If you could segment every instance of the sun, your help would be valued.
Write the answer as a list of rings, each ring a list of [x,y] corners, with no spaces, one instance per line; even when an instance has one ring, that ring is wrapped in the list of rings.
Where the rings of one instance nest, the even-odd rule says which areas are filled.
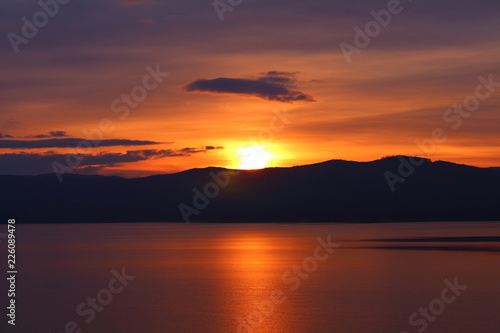
[[[267,151],[265,146],[257,145],[249,146],[242,147],[237,149],[237,153],[239,161],[238,169],[252,170],[253,169],[260,169],[264,168],[268,166],[270,161],[274,156]]]

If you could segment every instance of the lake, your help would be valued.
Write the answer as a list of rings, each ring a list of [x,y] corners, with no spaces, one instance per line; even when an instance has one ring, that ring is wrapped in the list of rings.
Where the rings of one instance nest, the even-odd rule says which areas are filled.
[[[321,224],[88,224],[16,225],[18,271],[16,332],[162,333],[167,332],[278,332],[395,333],[408,332],[499,333],[500,327],[500,223],[465,223]]]

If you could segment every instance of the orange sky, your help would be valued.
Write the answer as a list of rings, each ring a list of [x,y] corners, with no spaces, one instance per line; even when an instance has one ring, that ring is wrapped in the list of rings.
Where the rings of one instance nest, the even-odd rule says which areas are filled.
[[[81,131],[97,129],[102,118],[109,118],[115,128],[104,135],[104,139],[148,140],[159,144],[144,146],[110,146],[93,148],[90,154],[121,153],[132,150],[180,150],[194,147],[198,152],[173,156],[152,157],[137,161],[96,165],[92,172],[133,176],[175,172],[196,167],[217,166],[234,168],[256,165],[242,162],[241,147],[257,145],[267,156],[258,155],[259,166],[290,166],[336,159],[367,161],[398,154],[423,156],[479,166],[500,166],[500,140],[499,125],[500,86],[455,130],[443,117],[444,112],[475,93],[479,75],[500,81],[498,36],[499,29],[489,17],[459,24],[451,20],[433,22],[434,26],[446,30],[443,36],[434,36],[419,28],[415,16],[426,14],[422,6],[402,14],[348,65],[338,45],[342,39],[352,43],[353,27],[368,21],[371,4],[356,9],[357,17],[328,18],[310,10],[302,17],[291,9],[284,10],[300,27],[284,19],[266,22],[256,16],[264,7],[241,9],[226,14],[228,19],[220,23],[211,6],[190,13],[188,29],[180,19],[188,14],[155,16],[155,4],[128,3],[121,6],[111,1],[103,10],[132,21],[136,24],[133,32],[104,33],[103,37],[98,36],[90,25],[77,20],[66,37],[61,21],[79,18],[81,14],[69,10],[26,45],[21,45],[19,54],[4,50],[6,63],[1,68],[1,94],[0,132],[5,140],[35,140],[25,137],[63,130],[69,138],[86,138]],[[293,81],[289,88],[312,97],[315,101],[292,101],[267,100],[254,94],[215,93],[208,91],[186,91],[186,85],[201,79],[231,78],[245,80],[258,80],[270,71],[285,72]],[[124,119],[112,111],[111,103],[122,94],[129,94],[135,86],[142,86],[147,66],[154,68],[156,64],[169,75]],[[432,155],[419,152],[415,140],[430,139],[435,128],[442,128],[449,138],[435,146]],[[44,154],[67,154],[66,148],[47,147],[43,149],[22,149],[0,148],[0,156],[23,153]],[[280,131],[269,130],[276,111],[289,114],[291,118]],[[78,31],[90,33],[80,46],[69,41]],[[9,28],[20,30],[14,14]],[[13,163],[18,156],[9,156],[6,163]],[[481,38],[469,37],[472,28]],[[259,133],[272,134],[258,140]],[[206,146],[225,147],[221,149],[205,149]],[[455,31],[456,39],[445,39]],[[105,24],[96,18],[95,26]],[[129,12],[131,7],[142,11]],[[115,37],[124,34],[123,41]]]

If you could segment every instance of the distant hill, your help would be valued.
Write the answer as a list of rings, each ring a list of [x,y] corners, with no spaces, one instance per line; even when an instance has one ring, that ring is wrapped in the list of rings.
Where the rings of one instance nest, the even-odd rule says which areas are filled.
[[[402,182],[393,183],[395,191],[391,191],[386,179],[388,171],[397,176],[401,161],[410,158],[399,156],[368,162],[357,162],[334,160],[316,164],[286,168],[271,168],[259,170],[237,172],[221,168],[194,169],[174,174],[129,179],[118,177],[65,175],[63,183],[59,183],[55,175],[25,176],[0,175],[0,213],[1,223],[5,223],[7,218],[15,218],[20,223],[104,222],[184,222],[179,205],[191,222],[381,222],[404,221],[473,221],[500,220],[500,174],[496,168],[480,168],[440,161],[434,162],[426,160]],[[203,199],[199,194],[193,204],[196,189],[203,193],[205,185],[209,183],[207,190],[210,198]],[[212,175],[219,175],[222,186],[228,177],[229,183],[224,189],[216,184]]]

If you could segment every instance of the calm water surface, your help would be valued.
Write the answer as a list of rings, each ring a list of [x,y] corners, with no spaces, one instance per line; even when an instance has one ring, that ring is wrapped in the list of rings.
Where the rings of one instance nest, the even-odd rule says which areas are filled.
[[[415,332],[424,326],[422,316],[415,317],[419,324],[410,325],[409,317],[421,307],[428,308],[430,302],[441,297],[445,278],[452,282],[457,276],[459,284],[468,286],[449,305],[437,300],[433,305],[440,314],[427,321],[425,332],[500,333],[500,242],[482,236],[500,236],[500,223],[407,223],[403,224],[190,224],[19,225],[17,230],[18,256],[17,332],[65,332],[65,325],[73,320],[82,332],[110,333],[211,332],[333,332],[341,333],[362,332],[386,333]],[[113,269],[120,272],[124,266],[127,274],[136,277],[118,294],[101,292],[101,300],[110,303],[96,311],[88,311],[86,315],[77,314],[77,307],[89,297],[94,298],[103,288],[108,289]],[[326,260],[313,262],[310,258],[305,261],[310,272],[292,272],[293,265],[302,266],[304,259],[313,256],[318,245],[317,236],[325,239],[328,235],[341,245]],[[446,240],[407,242],[405,238],[460,237]],[[269,308],[273,291],[282,293],[280,301]],[[268,305],[259,312],[256,303]],[[282,278],[288,270],[287,280]],[[86,305],[79,310],[88,310]]]

